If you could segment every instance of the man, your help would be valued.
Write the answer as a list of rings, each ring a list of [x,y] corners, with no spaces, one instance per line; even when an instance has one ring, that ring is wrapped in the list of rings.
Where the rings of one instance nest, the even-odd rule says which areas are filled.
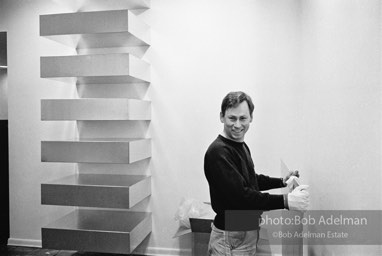
[[[255,173],[254,166],[249,149],[244,141],[244,137],[252,121],[254,106],[250,97],[243,92],[231,92],[222,100],[220,119],[224,126],[223,131],[209,147],[205,155],[204,164],[205,175],[209,183],[212,208],[216,213],[212,228],[208,249],[208,255],[255,255],[259,236],[259,226],[257,221],[249,223],[239,230],[232,230],[236,223],[227,223],[229,210],[272,210],[277,209],[306,210],[309,203],[309,194],[306,190],[307,186],[301,185],[294,189],[290,194],[278,195],[259,192],[271,189],[285,187],[288,179],[293,175],[298,176],[298,172],[291,172],[286,178],[275,178]],[[241,222],[240,218],[233,221]]]

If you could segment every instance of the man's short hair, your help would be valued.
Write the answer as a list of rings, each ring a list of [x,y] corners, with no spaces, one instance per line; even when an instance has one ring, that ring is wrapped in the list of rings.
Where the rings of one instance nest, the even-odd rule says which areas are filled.
[[[233,108],[238,106],[241,103],[245,101],[246,101],[249,107],[249,109],[251,117],[254,110],[254,105],[250,96],[245,93],[241,91],[236,91],[238,92],[231,92],[226,95],[223,100],[221,106],[221,110],[222,116],[224,116],[227,109]]]

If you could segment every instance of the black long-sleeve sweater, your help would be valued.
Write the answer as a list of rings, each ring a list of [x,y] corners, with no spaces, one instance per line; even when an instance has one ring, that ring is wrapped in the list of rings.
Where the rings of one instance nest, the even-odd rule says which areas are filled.
[[[259,192],[261,191],[276,188],[285,187],[281,178],[272,178],[268,176],[256,174],[249,149],[245,142],[236,142],[219,135],[215,141],[210,145],[205,155],[204,164],[205,175],[209,184],[212,208],[217,214],[214,220],[214,224],[217,228],[225,230],[225,211],[230,210],[263,210],[284,209],[284,204],[283,195],[278,195]],[[248,230],[259,227],[252,227],[248,226]]]

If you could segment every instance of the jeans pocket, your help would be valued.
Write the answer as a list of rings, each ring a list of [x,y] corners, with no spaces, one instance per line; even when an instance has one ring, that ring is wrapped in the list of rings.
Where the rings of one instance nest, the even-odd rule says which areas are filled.
[[[232,250],[238,247],[242,244],[243,244],[244,240],[245,240],[246,232],[242,231],[238,232],[234,231],[236,232],[229,231],[231,232],[227,232],[226,240],[227,240],[226,242]]]
[[[206,255],[226,255],[226,252],[228,248],[226,243],[225,240],[225,235],[224,231],[219,230],[215,229],[212,229],[212,231],[210,235],[210,238],[208,248],[208,254]]]

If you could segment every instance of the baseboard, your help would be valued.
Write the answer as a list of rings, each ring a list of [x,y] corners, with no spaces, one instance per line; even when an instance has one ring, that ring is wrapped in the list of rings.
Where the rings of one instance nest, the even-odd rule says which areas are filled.
[[[32,247],[40,248],[42,247],[42,243],[41,240],[37,240],[23,239],[9,238],[8,241],[8,245],[11,246],[15,246]]]
[[[176,256],[190,255],[191,253],[191,249],[182,249],[166,248],[152,247],[148,247],[143,251],[139,251],[132,253],[135,254],[140,255],[155,256],[159,256],[178,255]],[[33,247],[37,248],[41,248],[42,244],[41,240],[19,239],[13,238],[9,238],[8,241],[8,245],[11,246]]]
[[[146,249],[147,250],[134,252],[133,254],[139,255],[152,256],[170,256],[174,255],[179,256],[188,256],[192,255],[192,250],[190,249],[181,249],[167,248],[149,247]],[[265,253],[255,254],[258,256],[282,256],[282,254],[273,254]]]
[[[133,253],[133,254],[151,256],[170,256],[174,255],[179,256],[188,256],[192,254],[192,253],[191,249],[183,249],[169,248],[151,247],[147,247],[144,251],[139,250]]]
[[[170,256],[174,255],[179,256],[191,255],[192,254],[191,249],[184,249],[170,248],[152,247],[148,247],[143,251],[139,251],[132,253],[137,255],[158,256]],[[41,240],[20,239],[10,238],[8,240],[8,245],[11,246],[34,247],[39,248],[43,247],[42,246],[42,244]],[[269,254],[261,254],[258,256],[269,256]],[[281,254],[271,254],[274,256],[281,256]]]

